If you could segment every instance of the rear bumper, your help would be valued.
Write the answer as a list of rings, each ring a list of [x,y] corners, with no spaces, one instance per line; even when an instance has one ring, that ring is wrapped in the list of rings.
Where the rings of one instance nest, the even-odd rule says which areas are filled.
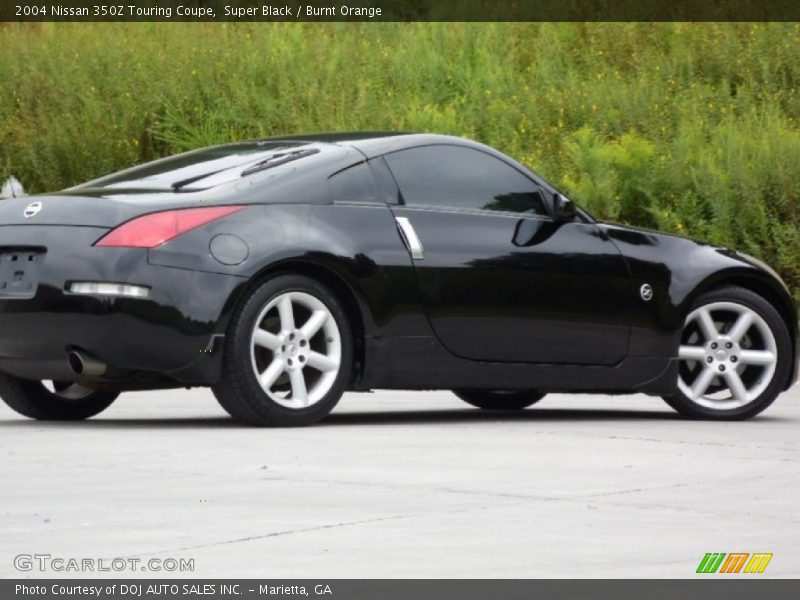
[[[34,379],[75,379],[66,358],[69,350],[82,350],[110,366],[105,379],[132,379],[149,374],[187,384],[209,384],[219,379],[222,352],[212,342],[225,332],[232,300],[245,280],[237,276],[152,265],[145,249],[96,248],[91,245],[107,230],[92,227],[0,226],[0,247],[46,247],[38,273],[38,287],[33,297],[26,299],[0,299],[0,369],[13,375]],[[76,295],[65,291],[72,281],[92,281],[126,283],[150,287],[148,299],[140,299],[95,295]]]

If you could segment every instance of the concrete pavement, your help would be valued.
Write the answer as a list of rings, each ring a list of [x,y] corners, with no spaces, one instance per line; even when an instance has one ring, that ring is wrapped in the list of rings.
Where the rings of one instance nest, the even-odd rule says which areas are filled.
[[[29,421],[0,406],[0,577],[82,575],[78,573],[19,573],[12,564],[15,555],[41,553],[67,558],[194,558],[196,577],[647,577],[691,577],[705,552],[774,552],[765,576],[800,576],[800,388],[794,387],[760,417],[743,423],[690,422],[678,418],[661,400],[642,396],[617,397],[553,395],[521,414],[496,414],[472,409],[447,392],[348,394],[326,422],[306,429],[251,429],[230,421],[206,390],[133,393],[122,396],[108,411],[86,422],[57,424]]]

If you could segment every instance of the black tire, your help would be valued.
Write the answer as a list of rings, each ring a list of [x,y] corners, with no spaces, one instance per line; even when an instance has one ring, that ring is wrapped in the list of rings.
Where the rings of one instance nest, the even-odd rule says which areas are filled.
[[[92,392],[78,398],[66,398],[48,390],[42,382],[17,378],[0,372],[0,397],[12,409],[23,416],[39,420],[52,420],[65,421],[86,419],[100,413],[111,405],[120,394],[108,392]],[[55,383],[56,389],[70,385]]]
[[[462,400],[475,407],[488,410],[522,410],[536,403],[543,398],[545,394],[534,391],[510,391],[488,390],[454,390],[453,393]]]
[[[739,407],[727,409],[720,409],[703,406],[694,401],[678,388],[673,396],[663,397],[664,401],[683,416],[694,419],[719,420],[742,420],[750,418],[760,413],[773,403],[786,385],[792,365],[792,350],[790,334],[783,319],[775,308],[761,296],[747,289],[732,286],[713,290],[700,296],[692,304],[687,312],[687,316],[697,308],[716,302],[733,302],[744,306],[757,313],[766,323],[775,340],[777,351],[777,362],[772,378],[766,388],[754,399]]]
[[[283,427],[304,426],[316,423],[328,415],[338,402],[350,383],[353,365],[353,346],[352,329],[347,316],[339,301],[327,288],[315,280],[305,276],[293,274],[280,274],[272,277],[249,291],[236,308],[228,328],[224,346],[223,373],[219,382],[212,387],[213,392],[222,407],[235,419],[254,426]],[[341,357],[336,377],[329,391],[318,402],[303,408],[292,408],[281,405],[270,397],[261,386],[254,371],[251,353],[251,338],[257,319],[263,310],[274,299],[287,292],[305,292],[323,303],[335,321],[341,341]]]

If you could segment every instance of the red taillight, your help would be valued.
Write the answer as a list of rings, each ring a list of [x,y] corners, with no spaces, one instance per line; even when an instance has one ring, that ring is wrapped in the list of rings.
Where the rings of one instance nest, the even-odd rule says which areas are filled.
[[[114,229],[96,242],[95,246],[106,247],[125,247],[154,248],[182,234],[215,220],[243,209],[245,206],[220,206],[216,207],[205,207],[175,210],[153,213],[139,217],[125,223]]]

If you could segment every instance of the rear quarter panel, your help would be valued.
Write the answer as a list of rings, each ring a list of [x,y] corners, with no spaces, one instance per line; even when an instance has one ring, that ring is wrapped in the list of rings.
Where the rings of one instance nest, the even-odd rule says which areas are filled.
[[[398,234],[391,212],[386,205],[356,205],[265,204],[250,206],[235,214],[188,233],[148,253],[150,264],[238,275],[247,281],[232,296],[229,302],[231,309],[245,290],[263,274],[280,271],[283,264],[289,269],[302,263],[326,269],[347,285],[359,305],[365,336],[384,336],[429,334],[427,322],[419,305],[410,257]],[[244,241],[249,251],[246,260],[238,265],[225,265],[217,261],[209,250],[209,241],[221,234],[233,235]]]

